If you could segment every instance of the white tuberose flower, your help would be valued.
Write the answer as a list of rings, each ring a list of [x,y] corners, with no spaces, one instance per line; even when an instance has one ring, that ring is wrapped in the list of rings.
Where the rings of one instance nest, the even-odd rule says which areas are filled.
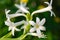
[[[16,7],[20,9],[17,10],[17,14],[19,12],[25,13],[29,13],[30,12],[26,9],[29,9],[25,7],[21,4],[22,5],[15,4]]]
[[[45,31],[46,30],[44,26],[43,26],[45,22],[45,18],[44,18],[40,21],[38,17],[36,17],[36,23],[33,21],[29,21],[29,23],[33,26],[35,26],[31,28],[30,31],[31,34],[35,34],[35,33],[32,33],[36,31],[36,36],[37,35],[40,39],[42,36],[41,30]]]
[[[9,20],[7,20],[6,22],[5,20],[5,25],[9,26],[9,30],[8,28],[9,32],[11,30],[13,37],[14,35],[14,31],[21,31],[15,27],[18,26],[24,23],[26,21],[22,21],[14,23]]]
[[[32,13],[32,17],[35,13],[40,13],[48,11],[52,12],[51,13],[51,17],[52,15],[56,16],[52,10],[52,0],[49,2],[51,3],[47,2],[43,2],[49,5],[48,6],[48,7],[38,10],[37,10]]]
[[[5,10],[6,18],[9,19],[20,16],[22,16],[26,17],[26,15],[24,14],[17,13],[11,14],[7,14],[11,11],[6,9]]]
[[[17,30],[15,31],[19,31],[21,30],[17,29],[14,23],[8,20],[6,22],[5,20],[5,25],[9,26],[9,30],[8,28],[9,32],[11,30],[13,37],[14,35],[14,31]]]

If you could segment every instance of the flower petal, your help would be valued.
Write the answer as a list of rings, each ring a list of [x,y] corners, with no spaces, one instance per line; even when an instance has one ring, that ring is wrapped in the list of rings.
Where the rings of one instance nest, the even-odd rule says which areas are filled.
[[[31,33],[35,31],[35,28],[31,28],[30,31]]]
[[[37,30],[36,28],[38,38],[44,38],[46,36],[40,31],[39,27]]]
[[[13,27],[12,29],[12,34],[14,37],[14,33],[15,29]]]
[[[9,14],[10,19],[16,17],[20,16],[24,16],[25,18],[25,14],[16,13],[14,14]]]
[[[39,28],[36,29],[37,35],[41,35],[41,32]]]
[[[13,24],[16,26],[18,26],[25,23],[24,19],[23,21],[17,22]]]
[[[13,28],[9,27],[8,31],[9,31]]]
[[[29,22],[33,27],[35,24],[35,22],[33,21],[29,21]]]
[[[20,8],[23,12],[28,13],[30,12],[25,8],[21,6],[21,8]]]
[[[50,10],[51,9],[48,5],[48,7],[41,9],[37,10],[31,13],[33,14],[31,14],[33,17],[34,14],[39,13],[45,12]]]
[[[53,1],[53,0],[51,0],[50,3],[51,6]]]
[[[51,16],[54,15],[56,17],[55,13],[51,10],[50,9],[51,15]]]
[[[18,8],[20,8],[20,5],[16,4],[14,5]]]
[[[49,5],[49,2],[43,2],[45,3]]]
[[[45,31],[47,29],[43,26],[39,26],[39,29]]]
[[[37,16],[36,19],[36,23],[39,24],[40,20]]]
[[[44,17],[40,22],[39,25],[44,25],[44,24],[46,20]]]
[[[46,38],[46,35],[42,34],[37,37],[39,38]]]
[[[11,26],[11,22],[7,21],[5,21],[5,25],[10,26]]]
[[[20,5],[15,4],[15,6],[21,10],[26,13],[29,13],[29,11],[24,7]]]
[[[27,35],[37,36],[37,33],[27,33]]]
[[[16,31],[21,31],[19,29],[15,28]]]
[[[5,9],[5,13],[7,14],[11,11],[10,10]]]

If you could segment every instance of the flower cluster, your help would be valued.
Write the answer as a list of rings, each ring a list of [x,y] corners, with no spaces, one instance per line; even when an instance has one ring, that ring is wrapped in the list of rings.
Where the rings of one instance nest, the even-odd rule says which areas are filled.
[[[32,19],[34,14],[38,13],[47,12],[47,11],[51,12],[51,16],[54,15],[55,16],[54,12],[52,10],[52,0],[49,2],[51,3],[47,2],[43,2],[49,5],[48,6],[48,7],[38,10],[35,11],[30,14],[30,13],[27,9],[29,8],[27,7],[26,6],[26,2],[25,4],[21,2],[20,5],[16,4],[14,5],[19,9],[15,12],[17,13],[11,14],[7,14],[11,11],[6,9],[5,10],[7,20],[5,21],[5,25],[9,26],[9,30],[8,28],[9,32],[11,30],[13,37],[14,35],[14,31],[21,31],[19,30],[24,29],[23,35],[24,34],[40,37],[38,38],[45,38],[46,37],[43,33],[42,31],[41,33],[41,30],[44,31],[47,29],[43,26],[45,24],[46,20],[44,17],[41,21],[37,16],[36,19],[36,24]],[[22,16],[26,17],[26,22],[25,20],[17,22],[16,23],[12,22],[11,21],[10,19],[15,17],[19,17],[17,16]],[[17,26],[22,25],[23,24],[25,25],[20,28],[22,29],[18,29]],[[25,13],[26,13],[26,14],[25,15]]]
[[[5,10],[7,20],[5,21],[5,25],[9,26],[9,30],[8,28],[9,32],[11,30],[13,37],[14,35],[14,31],[16,30],[17,31],[21,31],[15,27],[18,26],[24,23],[26,21],[22,21],[15,23],[10,21],[10,19],[17,16],[22,16],[18,14],[7,14],[11,11],[6,9]]]

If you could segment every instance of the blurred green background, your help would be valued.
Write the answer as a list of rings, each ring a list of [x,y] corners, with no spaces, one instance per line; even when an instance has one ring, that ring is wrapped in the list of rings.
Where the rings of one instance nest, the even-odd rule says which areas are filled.
[[[53,5],[52,3],[53,9],[52,9],[56,15],[56,17],[52,16],[51,18],[50,13],[51,12],[46,12],[39,14],[36,15],[36,13],[33,18],[34,22],[36,18],[37,17],[41,18],[39,19],[46,18],[46,22],[44,26],[46,27],[46,31],[43,33],[48,36],[46,37],[48,38],[42,39],[43,38],[39,39],[40,38],[32,36],[28,36],[23,40],[60,40],[60,0],[53,0]],[[19,8],[16,8],[14,4],[16,3],[20,3],[19,2],[18,0],[0,0],[0,38],[7,34],[8,32],[9,34],[8,30],[8,26],[5,25],[4,21],[6,20],[5,9],[8,9],[12,11],[10,12],[11,14],[16,12],[18,9]],[[50,0],[28,0],[27,7],[29,7],[29,11],[32,13],[34,11],[38,9],[43,9],[41,8],[47,7],[47,5],[43,3],[46,1],[50,2]],[[11,20],[15,22],[23,20],[25,20],[25,18],[23,17],[18,17],[11,19]],[[23,29],[21,32],[15,32],[15,36],[11,36],[11,38],[15,38],[19,37],[22,33]],[[17,19],[18,19],[18,20],[17,21]],[[19,28],[19,27],[18,26],[18,28]]]

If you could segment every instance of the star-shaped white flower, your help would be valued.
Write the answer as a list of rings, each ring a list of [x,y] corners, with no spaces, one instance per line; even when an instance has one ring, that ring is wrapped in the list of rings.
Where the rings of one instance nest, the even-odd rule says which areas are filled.
[[[5,25],[9,26],[9,30],[8,28],[9,32],[11,30],[13,37],[14,35],[14,31],[17,30],[15,31],[19,31],[21,30],[17,29],[14,23],[8,20],[6,22],[5,20]]]
[[[7,20],[6,22],[5,20],[5,25],[9,26],[9,30],[8,28],[9,32],[11,30],[13,37],[14,35],[14,31],[19,31],[21,30],[16,28],[16,27],[24,23],[26,21],[22,21],[14,23],[9,20]]]
[[[51,13],[51,17],[52,15],[56,16],[52,10],[52,0],[49,2],[51,3],[47,2],[43,2],[49,5],[48,6],[48,7],[38,10],[37,10],[32,13],[32,17],[35,13],[40,13],[48,11],[52,12]]]
[[[36,31],[37,36],[40,37],[41,37],[41,34],[42,36],[41,30],[44,31],[46,30],[44,26],[43,26],[46,20],[45,19],[44,17],[40,22],[40,20],[37,16],[36,19],[36,23],[33,21],[29,21],[29,23],[33,26],[35,26],[30,29],[30,33],[32,33]]]

